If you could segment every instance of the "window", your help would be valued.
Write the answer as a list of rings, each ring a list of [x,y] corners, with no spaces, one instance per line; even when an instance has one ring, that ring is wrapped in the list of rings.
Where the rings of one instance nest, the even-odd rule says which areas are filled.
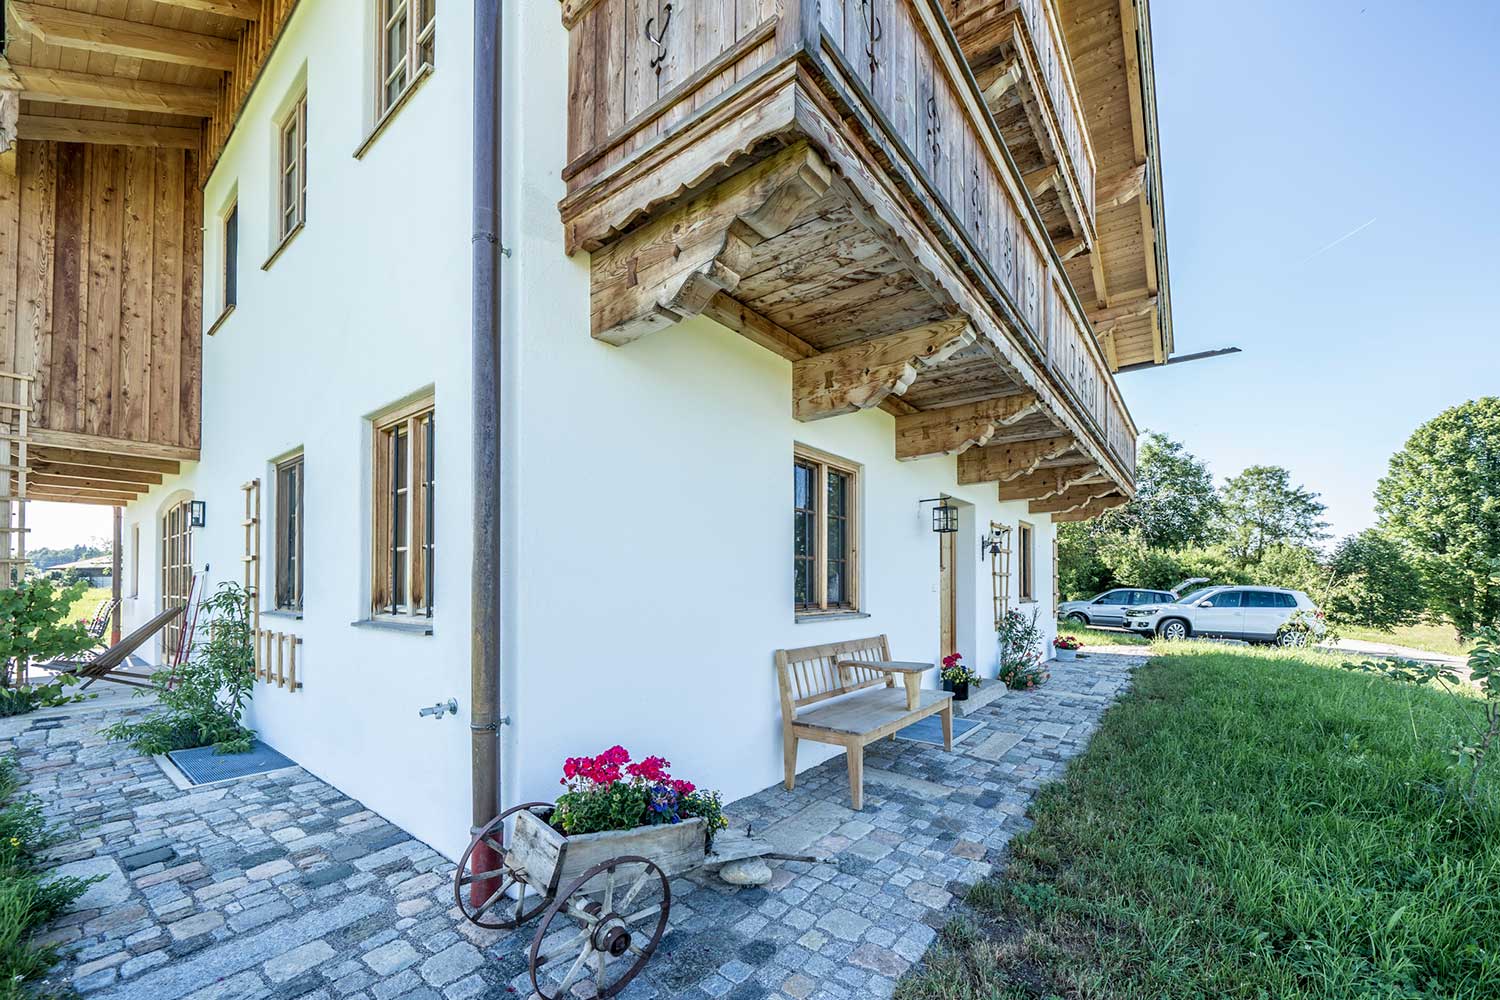
[[[304,513],[305,469],[303,456],[299,455],[278,465],[276,469],[275,513],[276,517],[275,608],[282,610],[300,611],[303,605],[304,545]]]
[[[224,220],[223,231],[223,310],[232,309],[237,303],[238,241],[238,207],[236,202],[230,209]]]
[[[1131,603],[1130,591],[1122,590],[1115,590],[1106,593],[1095,599],[1094,603],[1104,605],[1109,605],[1116,604],[1121,605]]]
[[[374,547],[373,612],[380,616],[432,617],[434,602],[433,587],[435,560],[435,426],[433,400],[430,396],[374,421],[374,480],[373,531]]]
[[[1028,523],[1020,522],[1018,526],[1018,568],[1019,572],[1018,591],[1018,600],[1022,602],[1035,601],[1034,588],[1034,527]]]
[[[288,239],[305,220],[306,200],[307,133],[307,100],[305,92],[296,102],[280,126],[279,151],[279,199],[278,233],[281,241]]]
[[[1267,608],[1280,607],[1280,595],[1273,592],[1263,591],[1249,591],[1245,593],[1244,606],[1248,608]]]
[[[435,0],[378,0],[380,36],[377,42],[377,118],[382,117],[393,108],[416,77],[421,68],[433,64],[435,51]]]
[[[132,525],[130,549],[131,583],[129,597],[134,598],[139,598],[140,562],[140,525]]]
[[[1241,608],[1242,591],[1226,591],[1213,595],[1201,603],[1203,607],[1226,608]]]
[[[794,608],[800,614],[858,610],[858,496],[859,468],[855,465],[811,449],[798,447],[794,457]]]
[[[1298,608],[1298,603],[1295,595],[1284,593],[1277,593],[1277,606],[1284,608]]]

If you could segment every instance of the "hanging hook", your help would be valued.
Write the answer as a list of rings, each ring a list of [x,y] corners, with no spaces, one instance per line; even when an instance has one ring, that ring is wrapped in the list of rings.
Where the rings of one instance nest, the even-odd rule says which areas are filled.
[[[652,25],[657,21],[655,17],[649,18],[644,28],[647,39],[658,49],[658,53],[649,63],[659,77],[667,52],[665,38],[671,21],[673,8],[671,3],[667,3],[663,9],[663,13],[660,33],[654,37],[652,33]]]

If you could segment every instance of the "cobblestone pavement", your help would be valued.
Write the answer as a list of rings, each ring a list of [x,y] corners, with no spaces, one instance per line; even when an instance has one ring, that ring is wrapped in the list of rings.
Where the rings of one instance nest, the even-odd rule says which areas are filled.
[[[99,737],[102,727],[140,707],[0,721],[0,752],[16,753],[50,819],[65,831],[55,852],[66,873],[107,875],[44,935],[66,958],[58,973],[91,1000],[252,1000],[385,1000],[529,995],[525,963],[532,927],[508,933],[474,929],[452,907],[450,861],[301,768],[192,790],[179,790],[156,763]],[[1144,657],[1112,649],[1072,664],[1054,664],[1052,681],[1035,692],[1010,693],[970,716],[986,724],[948,753],[908,741],[882,741],[867,750],[865,810],[850,811],[842,756],[802,774],[793,793],[774,786],[731,805],[735,826],[772,840],[787,853],[827,854],[826,863],[776,862],[769,886],[737,890],[702,872],[674,881],[671,929],[645,970],[622,997],[790,997],[794,1000],[889,996],[900,976],[925,953],[957,892],[989,872],[1011,837],[1028,825],[1023,813],[1032,794],[1085,746],[1103,712]]]

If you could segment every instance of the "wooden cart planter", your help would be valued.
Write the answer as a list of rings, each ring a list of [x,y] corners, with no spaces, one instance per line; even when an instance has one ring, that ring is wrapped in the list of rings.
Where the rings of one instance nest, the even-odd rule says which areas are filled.
[[[596,997],[612,997],[625,987],[652,956],[666,929],[670,908],[670,878],[704,865],[708,829],[702,817],[667,825],[567,836],[548,825],[553,804],[536,802],[512,807],[486,825],[463,854],[454,878],[455,899],[467,918],[480,927],[510,929],[542,913],[530,950],[530,974],[535,991],[546,1000],[557,1000],[586,977],[594,979]],[[498,857],[493,869],[472,871],[475,850],[482,844]],[[512,828],[506,845],[507,820]],[[558,968],[555,978],[544,973]]]

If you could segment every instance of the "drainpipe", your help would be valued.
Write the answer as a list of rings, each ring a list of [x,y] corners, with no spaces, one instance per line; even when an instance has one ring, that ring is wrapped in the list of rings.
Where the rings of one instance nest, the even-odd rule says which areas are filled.
[[[473,198],[471,338],[473,451],[471,589],[471,675],[472,835],[499,813],[499,663],[501,620],[500,549],[500,472],[499,233],[500,221],[497,119],[500,97],[499,47],[501,38],[500,0],[475,0],[473,66]],[[472,871],[492,871],[498,867],[496,854],[481,843],[472,856]],[[476,881],[469,886],[476,905],[485,901],[498,886]]]

